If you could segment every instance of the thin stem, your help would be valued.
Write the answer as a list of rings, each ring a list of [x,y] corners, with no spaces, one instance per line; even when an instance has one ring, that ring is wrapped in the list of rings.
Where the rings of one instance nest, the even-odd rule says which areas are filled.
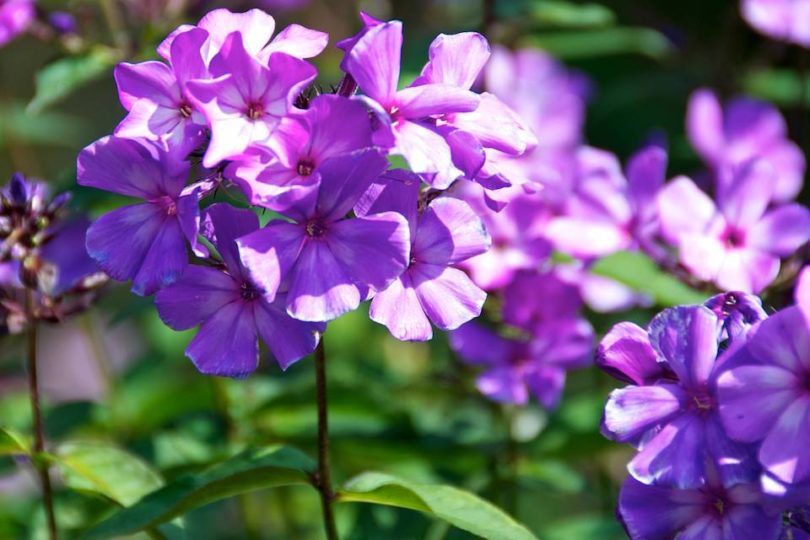
[[[338,536],[334,518],[333,507],[334,494],[332,486],[329,458],[328,420],[327,397],[327,388],[324,345],[323,335],[315,351],[316,390],[317,396],[318,426],[318,470],[316,482],[316,487],[320,494],[325,531],[328,540],[338,540]]]
[[[336,92],[338,96],[339,95],[345,97],[350,97],[356,93],[358,86],[354,78],[348,73],[346,73],[340,83]]]
[[[52,489],[48,464],[39,459],[45,448],[43,423],[40,404],[39,388],[37,366],[37,323],[34,311],[34,292],[29,287],[26,291],[25,301],[28,326],[27,331],[27,350],[29,390],[33,417],[34,431],[34,450],[38,457],[34,461],[34,465],[39,475],[50,540],[56,540],[58,536],[54,510]]]

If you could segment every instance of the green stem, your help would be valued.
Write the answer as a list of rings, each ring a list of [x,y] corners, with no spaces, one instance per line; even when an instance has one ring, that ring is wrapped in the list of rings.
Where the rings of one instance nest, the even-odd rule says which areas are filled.
[[[333,503],[335,497],[332,486],[331,473],[329,459],[327,388],[325,360],[324,340],[323,335],[315,351],[316,391],[318,426],[318,471],[315,486],[318,490],[320,495],[325,532],[328,540],[338,540],[338,536],[334,518]]]
[[[50,540],[57,540],[58,536],[53,503],[53,496],[48,464],[42,460],[41,455],[45,452],[44,431],[40,402],[37,363],[37,323],[34,311],[34,291],[30,289],[26,289],[25,303],[27,320],[27,353],[29,389],[33,419],[34,435],[34,446],[35,454],[34,465],[38,473],[42,491],[46,517]]]

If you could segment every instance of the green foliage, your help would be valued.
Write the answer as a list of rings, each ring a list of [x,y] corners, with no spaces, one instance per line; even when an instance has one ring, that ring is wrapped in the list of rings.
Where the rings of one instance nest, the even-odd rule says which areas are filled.
[[[582,4],[565,1],[542,1],[533,3],[529,9],[531,18],[539,24],[557,27],[583,28],[609,26],[613,24],[616,18],[614,13],[608,8],[602,5],[592,3]]]
[[[408,482],[383,473],[367,472],[349,481],[337,495],[339,502],[361,502],[392,506],[419,511],[443,520],[454,526],[489,540],[536,540],[535,536],[524,527],[493,505],[472,494],[453,487],[441,485],[425,485]]]
[[[770,101],[781,106],[794,106],[800,104],[804,98],[805,105],[810,105],[810,76],[806,76],[803,83],[800,73],[790,69],[758,69],[749,73],[743,81],[744,88],[747,93],[753,96]]]
[[[30,454],[30,445],[24,436],[13,430],[2,428],[0,428],[0,456],[9,455],[25,455]]]
[[[533,35],[521,40],[522,45],[542,48],[560,58],[568,60],[572,59],[593,58],[610,55],[629,54],[638,54],[659,60],[673,54],[673,47],[669,40],[660,32],[647,28],[621,27],[612,27],[589,30],[580,30],[561,32],[544,32]]]

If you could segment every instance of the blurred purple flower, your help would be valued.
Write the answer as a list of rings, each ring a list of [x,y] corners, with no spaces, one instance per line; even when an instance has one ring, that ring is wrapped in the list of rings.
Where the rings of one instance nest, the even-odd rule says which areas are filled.
[[[742,0],[741,5],[742,15],[751,26],[758,31],[777,40],[789,42],[810,48],[810,1],[806,0]]]
[[[787,204],[768,210],[774,183],[773,169],[765,162],[755,161],[738,170],[731,185],[719,195],[717,205],[689,179],[681,177],[666,185],[658,195],[658,206],[663,236],[679,249],[680,262],[699,279],[713,282],[722,289],[756,293],[765,288],[778,274],[781,258],[790,255],[810,238],[810,213],[803,205]]]
[[[799,307],[789,307],[767,318],[750,333],[748,341],[729,356],[717,381],[720,413],[727,431],[734,439],[748,443],[761,442],[758,457],[766,471],[780,481],[790,484],[810,481],[810,455],[807,451],[810,428],[810,321]]]
[[[573,319],[579,316],[579,312],[582,307],[582,301],[577,286],[562,279],[556,271],[544,271],[540,272],[526,271],[519,271],[503,290],[503,319],[505,323],[529,331],[539,325],[551,322],[557,319]]]
[[[111,278],[121,281],[133,279],[132,291],[140,295],[149,295],[178,279],[188,264],[186,244],[196,247],[199,224],[198,194],[183,192],[190,165],[177,156],[147,142],[113,137],[104,137],[82,150],[77,159],[77,180],[79,184],[143,200],[145,202],[116,209],[100,217],[88,230],[86,244],[88,253]]]
[[[261,337],[283,369],[314,350],[325,327],[323,323],[311,323],[294,320],[285,312],[283,295],[278,295],[273,303],[267,301],[260,286],[251,279],[240,261],[236,240],[259,229],[258,217],[251,211],[238,209],[219,203],[206,208],[206,220],[210,220],[213,244],[217,247],[225,266],[225,271],[207,266],[188,266],[179,280],[159,292],[155,300],[159,315],[168,326],[176,330],[186,330],[200,324],[199,331],[186,350],[187,355],[202,373],[239,378],[247,376],[257,368],[259,351],[257,338]]]
[[[738,98],[729,102],[724,109],[716,95],[710,90],[702,89],[692,93],[687,113],[687,134],[692,144],[700,155],[712,168],[716,177],[719,193],[731,188],[738,170],[757,158],[768,162],[774,170],[774,178],[768,181],[775,184],[771,196],[775,202],[789,201],[796,197],[803,185],[806,164],[804,155],[796,144],[789,140],[785,120],[777,109],[769,103],[748,98]]]
[[[25,31],[36,16],[35,0],[0,0],[0,48]]]
[[[268,302],[273,302],[281,286],[289,287],[286,304],[287,312],[296,319],[310,321],[328,321],[356,308],[373,291],[383,290],[404,271],[409,262],[410,240],[407,222],[403,216],[394,212],[385,212],[347,219],[347,214],[371,185],[387,169],[387,161],[377,150],[366,150],[327,160],[320,168],[321,179],[316,198],[308,198],[284,213],[294,221],[275,220],[262,229],[241,238],[238,243],[241,258],[254,283],[261,287]]]
[[[53,28],[60,34],[75,34],[77,31],[77,23],[75,18],[71,13],[64,11],[55,11],[48,14],[48,21],[52,28]]]

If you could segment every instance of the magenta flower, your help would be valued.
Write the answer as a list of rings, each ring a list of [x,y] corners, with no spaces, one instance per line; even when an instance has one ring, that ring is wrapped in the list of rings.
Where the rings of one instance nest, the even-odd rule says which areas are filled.
[[[193,29],[177,37],[172,43],[171,67],[161,62],[151,61],[135,64],[122,63],[116,66],[114,74],[121,102],[128,114],[115,130],[116,136],[128,138],[163,139],[168,145],[190,151],[200,144],[205,138],[206,119],[192,103],[187,87],[189,81],[208,77],[208,70],[201,55],[201,50],[209,35],[201,29]]]
[[[748,341],[730,355],[717,381],[720,412],[726,430],[734,439],[748,443],[761,442],[758,455],[760,462],[767,472],[780,481],[791,485],[810,481],[810,455],[807,451],[810,420],[810,322],[800,307],[790,307],[769,317],[750,333]]]
[[[708,469],[716,467],[725,483],[754,480],[758,472],[751,462],[751,451],[747,446],[731,442],[719,419],[714,383],[718,374],[718,345],[723,336],[724,321],[703,305],[667,309],[652,320],[648,332],[630,323],[619,324],[607,334],[600,345],[596,363],[618,378],[633,385],[612,391],[604,411],[602,430],[609,439],[635,444],[641,451],[628,463],[628,470],[634,478],[643,483],[674,486],[684,489],[699,487],[707,479]]]
[[[810,1],[806,0],[742,0],[741,5],[742,14],[748,24],[761,33],[778,40],[796,44],[810,48]]]
[[[678,248],[681,263],[698,278],[712,282],[722,289],[757,293],[772,282],[779,270],[781,257],[788,256],[810,238],[810,212],[799,204],[788,204],[768,210],[774,184],[773,170],[765,162],[754,162],[739,171],[731,185],[719,195],[717,205],[690,180],[684,177],[678,178],[663,188],[658,197],[658,206],[663,236]]]
[[[302,60],[281,52],[270,55],[266,65],[250,55],[243,45],[242,34],[235,32],[228,36],[218,54],[211,61],[210,70],[215,79],[190,81],[186,86],[195,106],[204,114],[211,129],[211,140],[203,160],[203,165],[210,168],[223,160],[241,155],[252,143],[266,140],[278,125],[282,118],[291,110],[294,99],[317,75],[314,67]]]
[[[796,144],[789,140],[786,123],[779,111],[769,103],[747,98],[738,98],[728,103],[724,110],[714,92],[702,88],[691,95],[687,116],[687,133],[692,144],[700,155],[713,168],[718,184],[718,189],[721,193],[733,183],[735,172],[753,159],[757,158],[767,161],[775,171],[772,197],[777,202],[786,202],[796,197],[803,184],[806,165],[804,155]]]
[[[376,293],[370,305],[370,319],[386,326],[394,337],[401,340],[424,341],[432,338],[431,322],[443,330],[452,330],[480,315],[487,294],[476,286],[465,273],[453,265],[474,256],[483,253],[489,248],[490,240],[481,220],[465,202],[450,198],[437,198],[417,217],[417,199],[421,182],[418,176],[404,171],[394,171],[378,180],[355,209],[360,216],[388,211],[397,211],[409,220],[411,241],[410,261],[405,271],[386,288]]]
[[[715,295],[703,304],[713,311],[717,317],[723,321],[724,331],[720,339],[727,339],[731,341],[738,339],[746,339],[749,332],[757,322],[768,317],[763,308],[761,300],[755,296],[739,292],[729,292]]]
[[[666,487],[646,485],[629,476],[620,491],[617,513],[631,540],[709,539],[714,540],[778,540],[782,531],[782,516],[778,513],[772,514],[765,510],[758,484],[742,483],[727,487],[716,481],[696,488],[683,490]]]
[[[264,228],[242,238],[238,241],[241,258],[253,281],[261,287],[268,302],[273,302],[281,286],[288,287],[286,310],[295,319],[310,321],[328,321],[356,308],[372,292],[384,289],[405,270],[409,260],[410,236],[405,218],[396,212],[385,212],[352,218],[345,217],[372,183],[387,167],[387,160],[375,150],[367,150],[328,160],[320,166],[321,179],[316,198],[308,198],[284,213],[294,221],[274,220]]]
[[[77,162],[77,180],[79,184],[141,199],[142,203],[123,207],[101,216],[87,231],[87,252],[111,278],[121,281],[133,280],[132,291],[140,295],[149,295],[178,279],[188,265],[187,242],[195,248],[199,221],[198,196],[197,191],[187,194],[183,192],[190,165],[177,156],[147,142],[113,137],[105,137],[88,146],[79,154]]]
[[[213,235],[212,240],[223,260],[224,269],[197,265],[187,267],[180,279],[157,294],[155,300],[160,317],[170,327],[176,330],[186,330],[200,324],[199,331],[186,350],[186,354],[201,372],[206,374],[242,378],[257,369],[259,355],[258,338],[264,341],[283,370],[314,350],[325,327],[322,323],[301,322],[290,318],[284,310],[284,296],[280,294],[272,304],[265,299],[261,287],[251,280],[240,261],[236,240],[259,229],[258,217],[249,210],[240,210],[225,204],[216,204],[206,208],[206,220],[210,220]]]
[[[361,102],[334,95],[321,95],[312,101],[308,109],[285,117],[266,143],[253,145],[242,157],[228,165],[224,176],[237,180],[251,202],[283,213],[291,205],[312,194],[320,182],[319,166],[328,159],[372,146],[372,131],[367,109]]]
[[[0,0],[0,48],[25,31],[36,16],[35,0]]]
[[[658,231],[658,218],[654,200],[665,179],[667,162],[666,151],[655,145],[651,145],[641,150],[631,158],[627,165],[626,176],[622,174],[618,160],[611,154],[593,149],[579,152],[580,167],[573,196],[568,198],[561,216],[552,219],[545,233],[556,248],[575,257],[586,258],[597,258],[619,251],[641,246],[656,253],[655,238]]]
[[[449,114],[473,111],[479,106],[479,97],[469,90],[445,84],[426,84],[408,87],[398,91],[397,84],[399,79],[402,42],[402,24],[398,20],[364,28],[362,36],[349,48],[345,61],[347,71],[355,80],[382,124],[375,135],[377,144],[384,146],[394,146],[390,152],[404,156],[413,171],[423,175],[432,186],[443,190],[464,173],[453,164],[450,145],[437,127],[435,117]]]
[[[565,382],[567,369],[587,366],[592,360],[593,342],[593,330],[586,321],[579,319],[558,320],[536,326],[529,339],[506,338],[472,321],[449,333],[451,346],[464,361],[474,366],[481,366],[484,371],[478,376],[476,384],[479,391],[494,401],[526,405],[531,394],[547,409],[554,409],[559,402]]]
[[[800,273],[796,283],[795,298],[796,303],[807,315],[810,320],[810,266],[805,266]]]

